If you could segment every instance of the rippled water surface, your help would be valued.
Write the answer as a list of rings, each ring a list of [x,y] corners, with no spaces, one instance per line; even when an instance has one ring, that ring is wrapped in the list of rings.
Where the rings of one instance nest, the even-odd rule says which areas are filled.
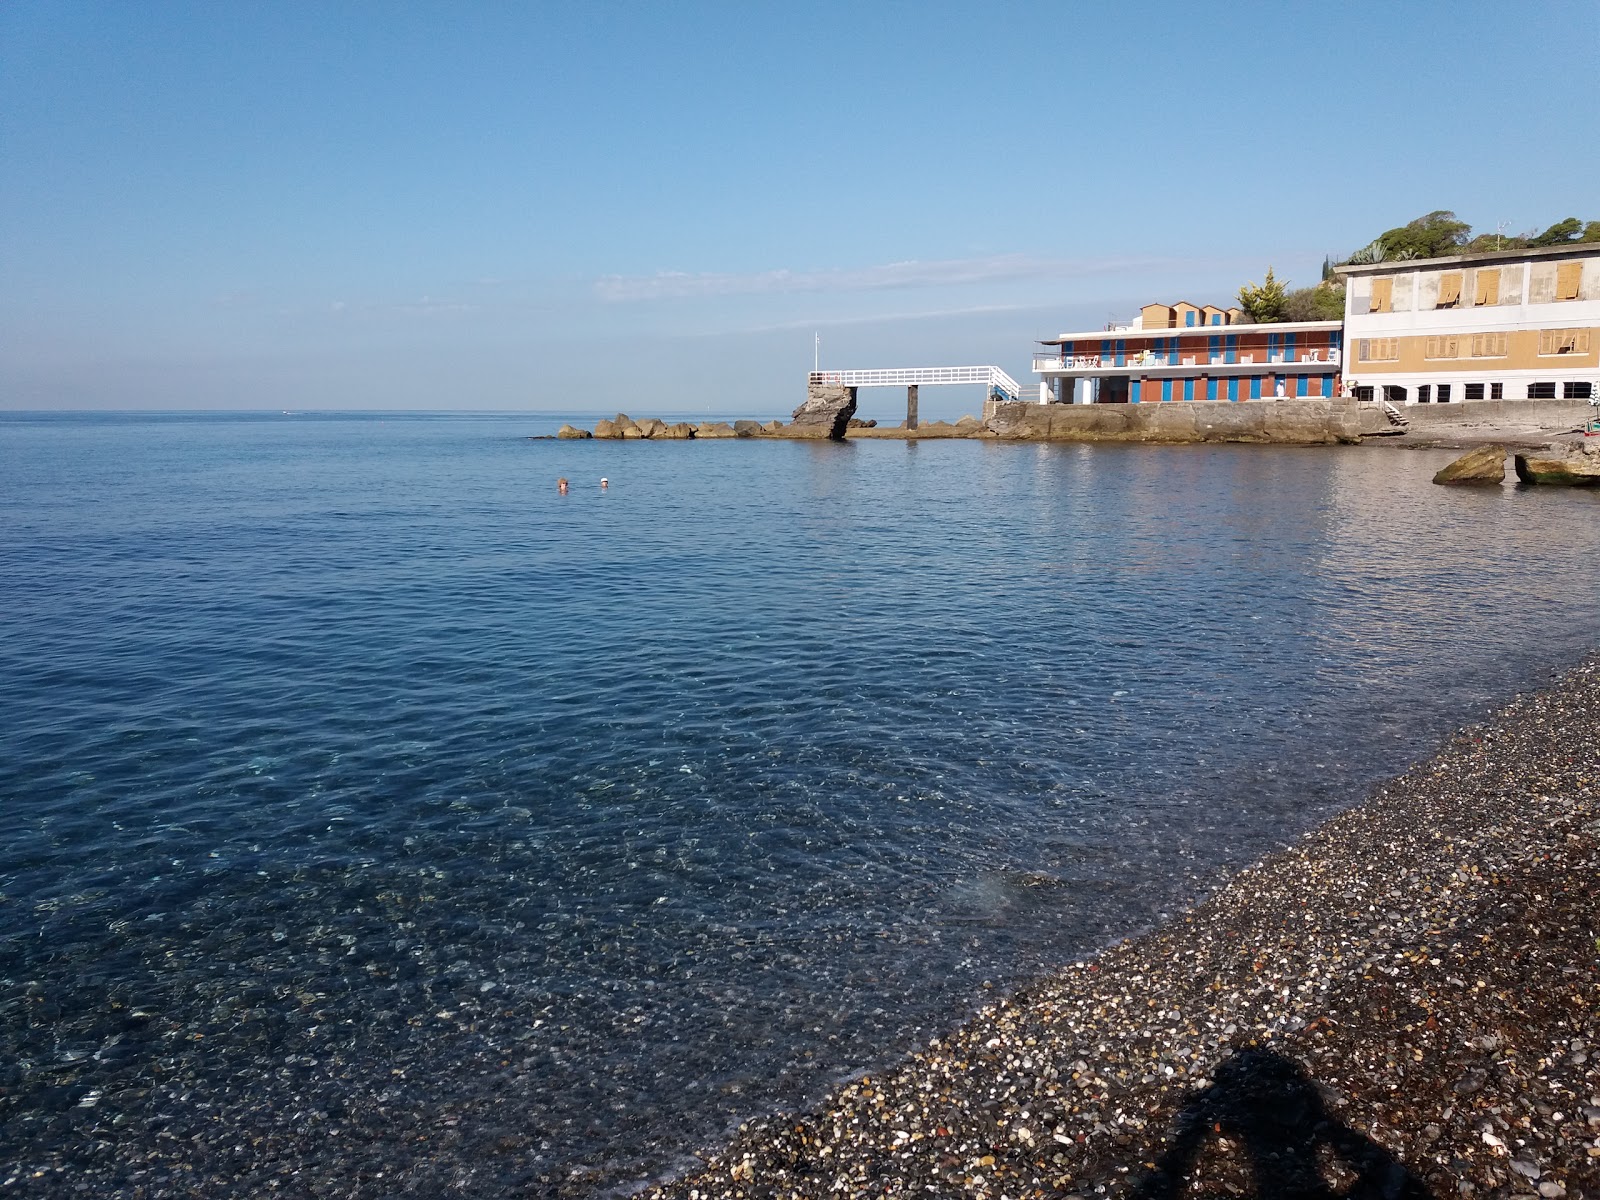
[[[792,1105],[952,1023],[986,996],[1147,923],[1427,751],[1441,735],[1596,644],[1600,497],[1569,491],[1432,487],[1445,451],[902,444],[529,442],[549,418],[6,416],[0,419],[0,1183],[30,1192],[432,1194],[596,1194],[667,1170],[743,1115]]]

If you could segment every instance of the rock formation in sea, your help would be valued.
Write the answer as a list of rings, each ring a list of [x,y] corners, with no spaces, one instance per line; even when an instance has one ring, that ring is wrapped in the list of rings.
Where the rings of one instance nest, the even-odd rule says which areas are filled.
[[[788,432],[795,437],[818,437],[841,441],[857,407],[856,388],[812,384],[808,389],[808,398],[792,413],[792,424]]]
[[[1504,479],[1507,450],[1504,445],[1490,444],[1475,448],[1456,459],[1435,474],[1432,481],[1437,484],[1500,484]]]
[[[1528,484],[1550,484],[1572,486],[1600,486],[1600,443],[1586,441],[1582,443],[1553,443],[1541,450],[1525,450],[1514,455],[1514,467],[1519,480]]]

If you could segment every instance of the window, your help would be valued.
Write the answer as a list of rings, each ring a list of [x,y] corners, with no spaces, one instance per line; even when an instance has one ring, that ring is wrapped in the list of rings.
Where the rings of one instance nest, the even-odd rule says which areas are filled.
[[[1379,339],[1360,339],[1358,349],[1360,358],[1365,361],[1394,361],[1399,359],[1399,342],[1397,338],[1381,338]]]
[[[1579,295],[1582,267],[1582,261],[1560,263],[1557,268],[1555,298],[1559,300],[1576,300]]]
[[[1462,289],[1463,277],[1461,272],[1444,273],[1440,278],[1439,289],[1436,306],[1440,308],[1457,306],[1460,301]]]
[[[1451,403],[1452,385],[1448,384],[1440,384],[1437,390],[1437,401],[1440,403]]]
[[[1485,385],[1481,383],[1469,383],[1464,385],[1464,401],[1481,400],[1485,398]]]
[[[1425,358],[1432,359],[1453,359],[1459,357],[1459,337],[1454,335],[1430,337],[1425,340]]]
[[[1419,385],[1417,392],[1417,403],[1429,403],[1431,400],[1431,385]]]
[[[1593,384],[1589,381],[1569,381],[1564,384],[1563,396],[1567,399],[1590,400],[1593,394]]]
[[[1588,354],[1591,345],[1590,330],[1582,329],[1548,329],[1540,331],[1538,350],[1539,355],[1568,354]]]
[[[1403,404],[1407,402],[1407,388],[1397,385],[1384,385],[1384,398],[1387,402]]]
[[[1548,382],[1533,382],[1528,385],[1528,399],[1554,399],[1556,394],[1556,385],[1554,381]]]
[[[1392,310],[1393,277],[1374,278],[1371,287],[1371,293],[1370,312],[1388,312]]]
[[[1476,275],[1476,290],[1475,305],[1497,305],[1499,296],[1500,270],[1496,269],[1479,269]]]
[[[1471,357],[1505,357],[1508,352],[1508,335],[1503,333],[1472,334],[1470,345]]]
[[[1374,398],[1374,388],[1371,386],[1356,386],[1353,391],[1354,398],[1358,401],[1371,402]]]
[[[1495,382],[1490,385],[1490,399],[1499,400],[1503,399],[1503,383],[1499,382]]]

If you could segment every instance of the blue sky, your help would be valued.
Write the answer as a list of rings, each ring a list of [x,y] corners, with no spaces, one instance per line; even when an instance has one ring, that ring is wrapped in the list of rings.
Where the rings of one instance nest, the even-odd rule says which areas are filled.
[[[1567,215],[1600,220],[1600,157],[1593,153],[1600,5],[1582,2],[1480,3],[806,3],[53,3],[7,0],[0,20],[0,408],[381,408],[785,412],[800,401],[818,330],[825,367],[998,363],[1025,379],[1032,339],[1127,317],[1149,299],[1225,301],[1269,264],[1296,283],[1314,283],[1322,260],[1433,208],[1451,208],[1480,230],[1541,228]],[[973,403],[925,393],[924,412]]]

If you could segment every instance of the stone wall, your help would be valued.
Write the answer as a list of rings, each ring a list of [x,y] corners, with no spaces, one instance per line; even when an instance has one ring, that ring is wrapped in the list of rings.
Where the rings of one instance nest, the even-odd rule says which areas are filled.
[[[986,426],[1001,439],[1078,441],[1191,442],[1237,442],[1311,445],[1353,441],[1388,425],[1379,408],[1349,400],[1298,399],[1282,401],[1213,402],[1201,401],[1109,405],[1003,404],[996,406]]]
[[[1407,405],[1401,410],[1414,426],[1481,422],[1498,424],[1554,427],[1566,424],[1581,425],[1593,416],[1595,410],[1584,400],[1543,400],[1512,399],[1508,400],[1471,400],[1445,404]]]

